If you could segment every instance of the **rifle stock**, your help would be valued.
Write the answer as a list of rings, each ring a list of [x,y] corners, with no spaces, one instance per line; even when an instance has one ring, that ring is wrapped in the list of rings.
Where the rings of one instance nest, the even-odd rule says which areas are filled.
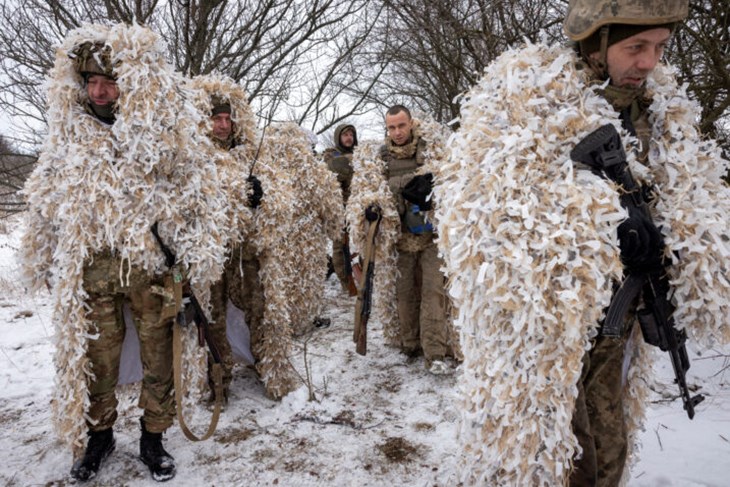
[[[221,356],[217,346],[212,336],[208,319],[206,317],[200,304],[192,290],[188,288],[183,298],[189,301],[185,304],[189,304],[193,311],[193,320],[196,324],[198,329],[198,337],[199,345],[207,344],[214,362],[214,363],[221,364]]]
[[[341,250],[343,255],[345,275],[347,280],[348,292],[350,296],[357,296],[358,291],[353,274],[352,257],[349,246],[349,236],[347,232],[345,232],[343,237]]]
[[[382,217],[380,215],[377,220],[369,223],[365,249],[363,259],[363,272],[355,308],[355,313],[354,340],[356,344],[356,352],[361,355],[366,355],[367,351],[367,324],[369,320],[372,304],[372,297],[374,276],[375,254],[375,240]]]

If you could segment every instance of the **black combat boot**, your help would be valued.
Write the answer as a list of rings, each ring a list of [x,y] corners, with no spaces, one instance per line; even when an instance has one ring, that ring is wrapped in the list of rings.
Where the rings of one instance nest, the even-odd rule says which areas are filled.
[[[144,464],[148,466],[154,480],[160,482],[166,481],[172,479],[175,475],[176,469],[173,457],[166,452],[162,445],[162,433],[152,433],[146,430],[144,420],[141,418],[142,434],[140,441],[140,458]]]
[[[330,318],[322,317],[318,316],[314,318],[313,323],[314,327],[319,328],[326,328],[330,326],[331,322]]]
[[[83,457],[76,461],[72,467],[70,474],[75,479],[81,481],[89,480],[95,477],[102,463],[115,449],[115,442],[112,429],[110,428],[100,431],[89,431],[89,438],[85,452]]]

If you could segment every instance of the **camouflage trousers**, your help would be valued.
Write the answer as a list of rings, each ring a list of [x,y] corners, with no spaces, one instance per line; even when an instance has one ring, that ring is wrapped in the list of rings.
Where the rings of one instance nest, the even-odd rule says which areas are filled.
[[[396,281],[396,290],[398,317],[400,325],[401,348],[408,353],[422,349],[426,360],[442,360],[448,353],[448,338],[446,308],[445,278],[440,269],[442,262],[438,256],[437,245],[432,241],[422,250],[414,252],[398,250],[397,268],[399,276]]]
[[[125,302],[129,303],[139,339],[143,376],[139,407],[144,408],[144,421],[148,431],[155,433],[162,432],[172,425],[175,414],[172,361],[172,320],[161,320],[163,308],[172,304],[163,297],[164,282],[162,276],[152,276],[133,266],[127,276],[125,268],[124,283],[120,282],[119,273],[122,264],[119,259],[104,252],[95,256],[84,268],[84,288],[88,295],[87,303],[90,309],[88,317],[92,324],[92,332],[99,336],[88,340],[87,354],[93,376],[89,378],[88,386],[90,403],[87,422],[90,431],[100,431],[112,427],[117,418],[117,401],[115,390],[118,380],[122,346],[125,334],[125,327],[122,308]]]
[[[337,239],[332,241],[332,261],[335,272],[341,284],[343,290],[347,292],[349,289],[348,279],[345,270],[345,260],[343,252],[343,239]]]
[[[618,486],[621,479],[627,455],[627,431],[624,419],[622,398],[623,392],[622,371],[627,338],[617,338],[599,337],[593,348],[584,355],[582,375],[578,385],[579,393],[572,422],[573,431],[583,451],[583,456],[574,463],[574,470],[570,479],[570,485],[576,487],[590,486],[611,487]]]
[[[256,362],[260,359],[260,346],[263,336],[263,319],[265,304],[265,296],[262,282],[259,275],[261,266],[259,258],[251,246],[244,244],[243,246],[234,250],[226,267],[226,277],[228,281],[228,288],[229,296],[233,304],[244,312],[247,325],[249,329],[251,350]]]
[[[227,330],[226,315],[229,292],[228,279],[225,271],[220,280],[215,283],[211,288],[212,319],[209,325],[210,332],[220,356],[223,375],[223,383],[224,391],[228,389],[232,379],[233,360],[231,347],[227,337]],[[211,353],[209,351],[208,356],[208,381],[212,391],[213,381],[211,373],[214,361]]]

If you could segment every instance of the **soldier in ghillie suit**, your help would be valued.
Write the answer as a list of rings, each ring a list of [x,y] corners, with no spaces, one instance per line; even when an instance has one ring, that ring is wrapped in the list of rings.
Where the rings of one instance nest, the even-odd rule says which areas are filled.
[[[25,185],[29,209],[27,229],[23,242],[23,263],[32,288],[50,287],[55,304],[53,320],[56,331],[56,389],[52,404],[55,426],[62,439],[73,445],[76,460],[70,474],[77,480],[89,480],[97,474],[101,463],[116,447],[112,428],[117,417],[116,387],[125,328],[121,308],[124,303],[130,304],[139,340],[144,374],[139,405],[145,410],[141,422],[140,457],[158,482],[175,476],[175,462],[162,446],[162,433],[172,425],[175,414],[172,355],[173,318],[180,309],[172,288],[180,284],[166,266],[165,257],[150,228],[156,223],[160,237],[177,253],[177,276],[185,275],[193,287],[207,289],[222,269],[225,241],[217,228],[225,222],[224,201],[213,162],[204,157],[210,142],[199,130],[200,117],[183,97],[183,79],[165,61],[164,47],[158,36],[146,28],[119,24],[110,27],[89,25],[70,31],[58,50],[48,89],[48,133],[37,167]],[[83,446],[87,429],[89,442]]]
[[[621,317],[616,337],[606,334],[604,317],[618,283],[634,278],[672,282],[671,304],[676,325],[700,344],[730,341],[726,320],[730,309],[730,283],[728,277],[730,189],[720,180],[728,165],[715,142],[703,139],[696,126],[700,111],[659,60],[675,26],[687,13],[687,0],[572,0],[564,26],[575,47],[531,44],[505,52],[486,69],[483,78],[464,96],[459,131],[450,143],[451,159],[442,176],[439,233],[464,354],[461,480],[467,485],[618,485],[628,478],[627,460],[636,456],[636,434],[642,423],[651,379],[651,350],[636,323],[637,308],[642,316],[660,290],[643,288],[640,299]],[[599,127],[616,133],[613,163],[627,164],[635,179],[650,190],[636,191],[609,178],[610,170],[599,170],[571,154],[579,143],[592,143]],[[629,199],[651,212],[651,220],[621,205]]]
[[[327,270],[327,255],[328,239],[338,239],[344,224],[341,189],[336,177],[312,151],[310,142],[306,132],[294,123],[283,123],[270,126],[266,134],[266,144],[270,163],[277,172],[291,177],[292,225],[287,241],[288,245],[282,251],[279,257],[282,261],[289,276],[288,282],[284,284],[288,298],[291,326],[293,334],[302,334],[328,318],[321,317],[323,302],[325,278]]]
[[[271,149],[257,129],[254,116],[242,87],[229,78],[217,75],[195,77],[192,82],[199,94],[197,102],[199,109],[210,116],[208,130],[217,147],[218,163],[227,181],[223,183],[230,202],[229,207],[231,222],[231,245],[230,256],[225,266],[225,274],[212,290],[215,321],[214,328],[217,342],[225,340],[225,303],[227,299],[243,311],[250,334],[250,345],[256,369],[270,398],[279,399],[296,388],[298,381],[291,364],[290,287],[292,280],[290,270],[295,263],[287,259],[292,240],[292,225],[295,206],[293,184],[290,173],[273,160]],[[226,385],[231,382],[230,364],[225,376]],[[274,130],[265,128],[266,140]]]
[[[334,140],[335,146],[325,150],[323,157],[327,166],[336,176],[342,190],[343,200],[343,206],[347,204],[353,172],[352,167],[352,158],[354,150],[357,145],[357,133],[354,125],[344,124],[337,127],[334,133]],[[347,240],[347,232],[344,228],[342,234],[339,238],[332,241],[332,261],[334,269],[344,291],[349,292],[349,283],[345,268],[345,254],[343,250]]]
[[[378,295],[376,302],[385,314],[385,332],[389,342],[396,342],[404,354],[413,357],[423,353],[427,370],[434,374],[448,374],[452,370],[445,360],[452,353],[449,340],[445,278],[440,269],[442,262],[437,253],[436,234],[433,224],[433,203],[430,197],[433,186],[433,173],[437,170],[440,160],[442,137],[437,129],[423,134],[421,122],[412,118],[406,107],[396,105],[387,111],[385,121],[388,134],[384,144],[376,148],[364,145],[356,152],[348,218],[351,234],[358,249],[364,249],[364,228],[367,221],[375,221],[380,214],[382,221],[376,244],[376,291]],[[388,303],[395,303],[397,319],[388,310]]]
[[[250,248],[252,244],[248,240],[253,231],[253,213],[260,205],[264,194],[260,180],[254,175],[249,173],[249,168],[256,154],[257,144],[256,122],[243,88],[227,77],[216,75],[206,75],[192,78],[191,87],[199,92],[197,103],[201,112],[209,116],[205,128],[215,147],[211,159],[216,161],[221,183],[227,198],[229,242],[231,247],[224,272],[211,289],[212,318],[210,326],[214,341],[220,354],[223,376],[224,403],[228,398],[228,389],[232,380],[233,358],[230,344],[227,337],[226,311],[229,298],[233,292],[233,303],[242,306],[244,289],[251,295],[251,289],[259,289],[258,279],[242,286],[240,273],[242,268],[240,257],[244,251],[242,247]],[[213,356],[208,354],[208,380],[211,392],[210,400],[215,401],[212,373]],[[252,311],[252,303],[244,303],[247,317],[255,326],[261,317]]]

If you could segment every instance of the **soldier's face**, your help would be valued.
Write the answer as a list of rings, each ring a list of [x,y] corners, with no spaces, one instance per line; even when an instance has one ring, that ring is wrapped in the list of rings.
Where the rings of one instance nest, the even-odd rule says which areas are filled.
[[[409,142],[411,136],[412,120],[406,112],[402,111],[394,115],[390,115],[386,114],[385,121],[388,135],[394,143],[398,146],[404,145]]]
[[[232,123],[231,119],[230,114],[226,113],[219,113],[211,117],[213,123],[213,135],[217,138],[221,140],[225,140],[231,135],[232,131]]]
[[[607,49],[607,58],[608,72],[612,85],[620,87],[639,87],[644,83],[647,77],[654,69],[661,58],[671,35],[670,29],[664,28],[656,28],[641,32],[612,45]]]
[[[93,103],[101,106],[113,103],[119,98],[119,90],[115,80],[106,76],[97,74],[93,74],[88,76],[86,88],[88,96]]]
[[[346,148],[352,148],[354,144],[354,132],[350,129],[345,129],[340,135],[340,143],[341,147]]]

